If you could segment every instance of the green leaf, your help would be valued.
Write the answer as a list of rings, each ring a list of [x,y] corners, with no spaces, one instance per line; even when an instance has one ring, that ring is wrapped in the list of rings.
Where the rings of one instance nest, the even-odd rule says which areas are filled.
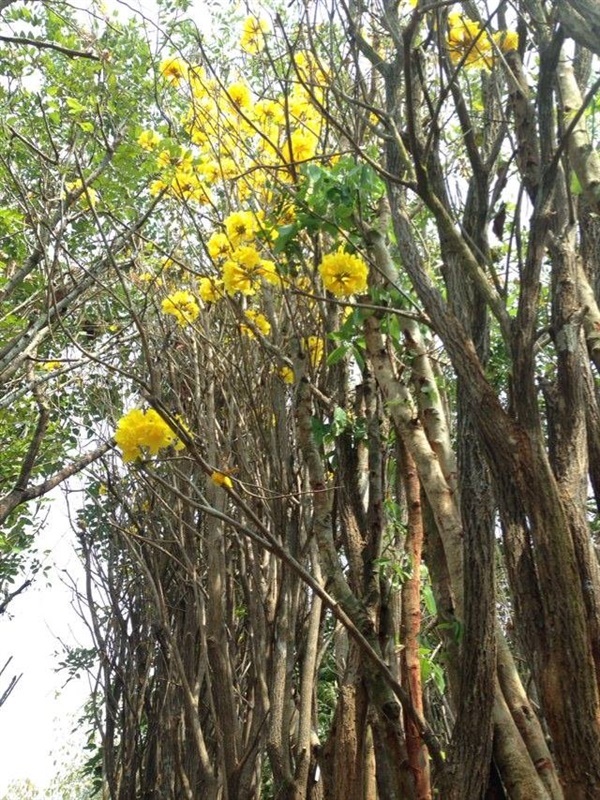
[[[78,114],[85,111],[85,106],[80,103],[76,98],[71,97],[67,97],[66,102],[69,109],[70,113],[74,114]]]
[[[333,350],[328,356],[326,362],[330,366],[336,364],[344,358],[348,352],[349,348],[348,344],[344,343]]]
[[[436,603],[431,586],[429,585],[423,585],[422,591],[423,601],[428,612],[431,616],[435,616],[437,613],[437,607]]]
[[[575,171],[571,171],[570,180],[570,190],[573,195],[578,196],[582,194],[583,188]]]

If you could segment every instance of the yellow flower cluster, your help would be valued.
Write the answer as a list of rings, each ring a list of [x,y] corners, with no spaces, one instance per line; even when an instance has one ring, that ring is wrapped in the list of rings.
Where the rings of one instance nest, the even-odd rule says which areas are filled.
[[[86,186],[85,189],[78,199],[78,202],[85,208],[95,208],[98,200],[98,192],[90,186]],[[65,189],[71,194],[75,194],[81,192],[83,188],[83,182],[79,179],[65,183]]]
[[[309,361],[313,369],[317,369],[321,365],[325,350],[325,344],[323,338],[319,336],[310,336],[305,339],[304,343],[309,359]]]
[[[154,180],[150,186],[150,193],[155,196],[164,191],[169,195],[184,201],[193,201],[203,204],[211,202],[212,198],[201,167],[196,165],[190,152],[180,147],[174,151],[163,149],[156,158],[156,165],[162,172],[161,178]],[[152,150],[161,142],[160,137],[152,131],[144,131],[138,138],[138,143],[143,149]]]
[[[230,254],[232,249],[230,241],[226,233],[216,232],[210,238],[207,243],[207,249],[211,258],[217,261],[224,259]]]
[[[199,306],[193,295],[189,291],[181,290],[170,295],[164,299],[161,306],[164,313],[174,316],[181,327],[185,327],[196,319],[199,313]]]
[[[46,371],[50,372],[59,369],[63,366],[62,362],[55,360],[49,360],[44,362],[40,366],[40,368]]]
[[[188,74],[188,65],[182,58],[170,57],[162,61],[159,67],[159,71],[162,76],[171,83],[178,84],[186,78]]]
[[[317,66],[312,56],[300,53],[296,57],[296,68],[288,93],[255,100],[249,84],[244,80],[235,80],[225,85],[207,76],[203,68],[195,68],[187,73],[192,96],[189,110],[184,114],[182,122],[196,148],[203,179],[210,184],[225,183],[229,197],[241,203],[251,195],[257,199],[262,207],[267,207],[272,198],[274,176],[280,181],[292,180],[298,166],[316,156],[323,121],[316,105],[323,100],[328,78]],[[256,52],[263,43],[266,26],[262,21],[251,18],[245,23],[242,45],[247,52]]]
[[[159,450],[172,446],[177,450],[183,449],[184,445],[177,435],[155,410],[151,409],[144,411],[140,409],[133,409],[122,417],[118,422],[114,438],[117,445],[121,450],[124,462],[129,462],[143,456],[146,451],[153,455],[158,454]]]
[[[259,229],[259,221],[256,214],[250,211],[239,211],[231,213],[225,220],[224,223],[228,239],[231,245],[236,246],[245,242],[251,241]]]
[[[259,290],[262,280],[275,284],[279,282],[274,262],[262,258],[259,252],[253,245],[242,245],[231,252],[230,256],[223,266],[222,278],[224,287],[228,294],[232,295],[238,292],[247,296],[253,295]]]
[[[501,31],[491,36],[486,30],[482,29],[479,23],[464,16],[459,12],[452,12],[448,17],[449,32],[447,40],[451,60],[455,65],[462,61],[466,67],[490,68],[494,53],[494,45],[499,48],[502,53],[518,48],[518,34],[513,31]]]
[[[244,21],[242,35],[240,41],[240,45],[244,51],[252,55],[256,54],[263,50],[265,45],[265,34],[269,32],[269,25],[265,20],[251,16]]]
[[[294,372],[292,368],[286,365],[279,367],[277,373],[281,380],[285,383],[289,385],[293,384],[295,379]]]
[[[330,78],[312,53],[297,51],[285,90],[272,87],[258,98],[242,74],[224,82],[213,76],[205,68],[191,65],[178,57],[167,58],[160,65],[161,76],[190,100],[180,122],[189,139],[188,149],[151,130],[143,131],[138,138],[138,145],[155,159],[157,174],[149,189],[153,195],[163,194],[176,199],[220,206],[225,197],[233,212],[218,221],[205,245],[213,265],[197,283],[197,300],[190,292],[182,291],[171,293],[162,303],[163,312],[174,316],[179,324],[185,327],[199,315],[198,303],[217,303],[230,295],[255,296],[269,284],[281,287],[286,277],[279,275],[272,258],[271,244],[276,240],[277,228],[294,222],[294,205],[284,198],[280,187],[298,180],[302,166],[313,159],[325,155],[319,149],[324,122],[318,107],[324,102]],[[244,52],[253,57],[266,46],[269,28],[265,21],[252,15],[243,24],[240,43]],[[271,328],[268,319],[258,310],[251,309],[239,328],[247,337],[270,336]],[[319,337],[311,337],[306,346],[312,363],[318,366],[324,355],[324,341]],[[361,279],[350,276],[338,279],[344,286],[344,296],[362,288]],[[293,372],[289,369],[280,378],[293,381]],[[307,290],[313,291],[312,279]]]
[[[367,286],[368,267],[360,257],[344,252],[341,248],[336,252],[325,256],[318,268],[325,288],[337,297],[345,297],[365,291]]]
[[[225,473],[218,471],[213,471],[210,476],[212,481],[218,486],[230,489],[234,488],[233,487],[233,483],[230,477]]]
[[[203,277],[199,279],[198,286],[198,293],[203,302],[208,303],[215,303],[223,297],[223,281],[220,279],[212,277]]]
[[[245,317],[256,327],[263,336],[268,336],[271,331],[271,326],[269,322],[263,314],[254,310],[247,310],[245,313]],[[255,338],[255,334],[252,328],[247,325],[241,325],[240,331],[249,338]]]
[[[152,130],[144,130],[139,136],[137,140],[139,145],[145,150],[150,151],[154,149],[160,144],[161,140],[160,135],[156,132]]]

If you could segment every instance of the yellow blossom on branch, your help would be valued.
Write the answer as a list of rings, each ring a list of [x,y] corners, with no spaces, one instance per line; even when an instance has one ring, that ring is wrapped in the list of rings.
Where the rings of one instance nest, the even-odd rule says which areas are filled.
[[[160,144],[161,138],[159,134],[154,131],[150,130],[144,130],[139,136],[137,140],[139,145],[144,149],[149,151],[152,150]]]
[[[213,184],[219,181],[223,178],[223,173],[222,168],[219,162],[213,159],[202,162],[198,167],[198,172],[209,184]]]
[[[175,317],[179,325],[183,327],[196,319],[199,313],[199,306],[193,295],[187,291],[181,290],[170,295],[163,300],[161,308],[164,313],[171,315]]]
[[[312,159],[315,155],[318,143],[318,137],[310,131],[306,130],[296,130],[291,135],[285,145],[284,150],[285,155],[294,163],[300,163]]]
[[[242,295],[250,296],[255,294],[258,288],[257,276],[255,272],[244,265],[233,260],[229,260],[224,264],[223,271],[223,284],[228,294],[232,295],[239,291]]]
[[[218,471],[213,471],[211,474],[211,479],[216,485],[230,489],[234,488],[233,487],[233,483],[230,477],[226,474],[222,472]]]
[[[257,272],[262,279],[273,285],[281,285],[281,279],[277,272],[275,264],[273,261],[266,259],[261,259]]]
[[[125,463],[143,456],[146,451],[155,456],[161,449],[173,446],[178,450],[183,449],[184,445],[172,429],[154,409],[145,410],[133,409],[122,417],[118,422],[114,438],[116,443],[121,450]]]
[[[367,284],[368,268],[366,264],[359,256],[346,253],[341,248],[336,252],[325,256],[318,268],[325,288],[337,297],[345,297],[365,291]]]
[[[211,277],[203,277],[199,279],[198,286],[198,294],[203,301],[212,303],[216,302],[222,298],[224,293],[224,288],[223,281],[219,279]]]
[[[223,282],[226,290],[230,295],[239,292],[248,296],[255,294],[260,287],[260,281],[264,280],[275,285],[280,282],[273,262],[262,258],[258,250],[250,245],[242,245],[233,251],[223,267]]]
[[[215,232],[209,239],[207,243],[207,249],[211,258],[217,260],[226,258],[231,254],[232,248],[231,243],[227,235],[221,232]]]
[[[293,369],[285,364],[277,370],[277,373],[283,382],[290,385],[294,383],[295,378]]]
[[[163,180],[157,179],[151,182],[149,187],[150,195],[154,196],[158,195],[166,189],[168,188],[167,184]]]
[[[188,70],[188,66],[184,60],[180,58],[172,57],[163,60],[160,65],[159,70],[162,76],[171,83],[176,84],[180,83],[187,76]]]
[[[493,39],[496,44],[502,53],[506,53],[517,49],[519,44],[519,36],[517,32],[509,30],[501,31],[493,35]]]
[[[238,110],[249,109],[252,103],[252,96],[249,86],[245,83],[240,81],[232,84],[226,88],[226,93],[229,100],[234,107]]]
[[[197,175],[183,171],[177,171],[171,185],[171,190],[173,195],[187,201],[192,200],[201,204],[205,204],[211,201],[210,194]]]
[[[225,228],[230,241],[235,246],[252,239],[259,229],[259,223],[255,214],[250,211],[240,211],[231,213],[224,221]]]
[[[265,43],[264,34],[269,31],[269,26],[266,21],[257,17],[251,16],[244,21],[242,35],[240,41],[240,45],[244,51],[252,55],[256,54],[264,49]]]
[[[255,120],[262,126],[271,132],[275,132],[277,126],[281,125],[285,120],[285,110],[281,103],[268,99],[264,99],[257,102],[253,108],[253,115]]]
[[[313,369],[317,369],[321,363],[325,350],[325,345],[322,337],[313,335],[306,338],[304,342],[309,359],[309,361]]]
[[[263,336],[268,336],[271,331],[271,326],[269,322],[263,314],[254,310],[247,310],[245,313],[245,317],[254,324],[254,325]],[[249,338],[255,338],[255,334],[251,327],[241,324],[240,331]]]
[[[50,360],[41,364],[40,367],[42,369],[49,372],[62,368],[62,362],[55,360]]]
[[[491,38],[486,30],[482,29],[479,23],[464,16],[459,12],[454,12],[448,15],[449,30],[447,40],[449,52],[452,63],[457,64],[462,61],[467,66],[485,68],[490,66],[493,51]]]
[[[261,269],[263,269],[262,260],[260,254],[256,248],[250,245],[242,245],[234,250],[231,257],[236,262],[245,267],[248,271],[257,272]]]

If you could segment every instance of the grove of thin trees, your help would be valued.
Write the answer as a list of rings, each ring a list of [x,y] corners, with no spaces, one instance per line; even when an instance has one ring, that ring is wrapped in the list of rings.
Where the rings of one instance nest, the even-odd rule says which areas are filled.
[[[68,650],[66,668],[91,678],[92,691],[81,722],[89,732],[88,796],[106,799],[277,800],[592,800],[600,797],[600,395],[600,155],[598,151],[600,12],[594,0],[489,2],[309,0],[251,5],[163,0],[149,12],[37,0],[0,0],[0,434],[0,612],[36,578],[35,531],[51,490],[62,485],[69,498],[73,536],[87,576],[79,595],[94,646]]]

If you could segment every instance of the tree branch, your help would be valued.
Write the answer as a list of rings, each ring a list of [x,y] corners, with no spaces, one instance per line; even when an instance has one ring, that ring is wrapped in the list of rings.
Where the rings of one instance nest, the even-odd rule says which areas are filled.
[[[0,503],[0,526],[4,523],[11,512],[20,505],[30,500],[43,496],[70,477],[77,474],[104,455],[113,446],[112,442],[108,442],[61,469],[50,478],[37,485],[20,489],[16,486]]]
[[[25,37],[0,36],[0,41],[5,43],[12,44],[31,46],[41,49],[49,49],[67,56],[71,58],[83,58],[100,61],[100,57],[93,53],[88,51],[81,51],[68,48],[53,43]]]

